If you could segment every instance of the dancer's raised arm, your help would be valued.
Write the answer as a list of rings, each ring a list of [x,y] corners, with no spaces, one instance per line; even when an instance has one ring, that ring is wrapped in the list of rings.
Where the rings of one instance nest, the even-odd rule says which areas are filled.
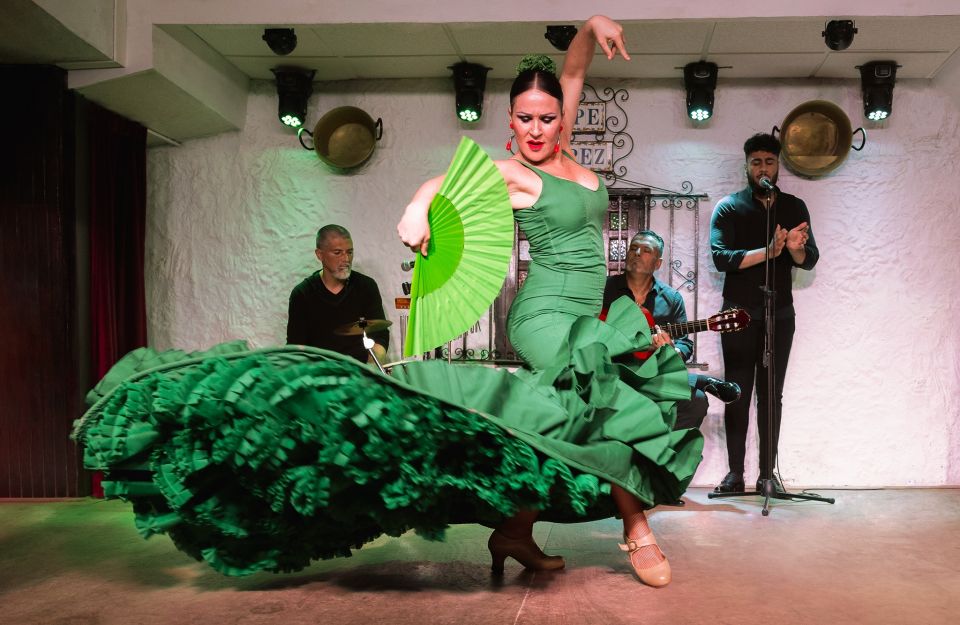
[[[618,55],[630,60],[625,48],[621,25],[604,16],[598,15],[587,20],[571,43],[566,55],[558,89],[556,76],[549,74],[554,86],[550,91],[536,75],[528,75],[523,92],[547,88],[557,105],[556,111],[540,110],[535,101],[523,102],[531,111],[524,110],[514,119],[514,97],[512,93],[510,108],[511,126],[517,138],[519,159],[550,171],[550,163],[557,154],[549,148],[556,145],[558,138],[556,127],[562,127],[559,136],[560,146],[569,151],[571,134],[575,124],[579,98],[586,73],[594,55],[595,45],[599,44],[609,60]],[[413,250],[426,255],[431,233],[427,217],[433,196],[438,192],[443,180],[441,176],[425,182],[408,205],[397,227],[402,242]],[[505,180],[513,208],[523,208],[533,203],[540,194],[540,181],[534,174],[517,164],[513,158],[496,162]],[[558,115],[561,96],[563,102],[562,121]]]
[[[564,97],[563,116],[566,121],[562,132],[561,145],[569,151],[570,140],[575,123],[580,96],[586,75],[593,58],[596,43],[611,61],[617,54],[630,61],[623,38],[623,29],[618,23],[603,15],[595,15],[585,22],[572,41],[566,53],[560,79]]]

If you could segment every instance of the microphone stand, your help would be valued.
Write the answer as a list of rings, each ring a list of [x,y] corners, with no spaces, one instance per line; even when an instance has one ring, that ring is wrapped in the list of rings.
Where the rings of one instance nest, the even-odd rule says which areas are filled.
[[[731,497],[754,496],[760,495],[764,497],[762,516],[769,516],[769,499],[790,500],[809,500],[822,501],[833,504],[836,500],[817,495],[801,493],[795,494],[777,490],[773,478],[774,454],[773,450],[775,397],[776,390],[775,353],[775,300],[776,300],[773,246],[768,243],[766,247],[765,263],[765,280],[761,290],[764,295],[764,313],[765,333],[762,363],[766,371],[767,395],[766,470],[760,475],[760,489],[741,492],[718,493],[714,492],[708,493],[708,499]],[[766,229],[768,240],[771,236],[771,223],[776,224],[776,203],[773,193],[775,186],[766,189],[765,205],[766,209]]]

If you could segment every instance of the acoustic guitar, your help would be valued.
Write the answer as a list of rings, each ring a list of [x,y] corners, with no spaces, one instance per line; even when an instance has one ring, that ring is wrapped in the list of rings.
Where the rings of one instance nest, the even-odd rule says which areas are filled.
[[[733,308],[715,314],[706,319],[684,322],[659,324],[660,328],[672,336],[679,336],[706,331],[727,332],[733,332],[741,330],[749,324],[751,317],[743,308]],[[652,315],[644,309],[652,329],[654,325]]]
[[[743,308],[734,308],[720,312],[705,319],[683,322],[659,324],[661,330],[668,333],[673,337],[706,331],[725,332],[733,332],[741,330],[749,324],[751,319],[750,315]],[[654,350],[634,352],[634,356],[639,360],[643,361],[653,354]],[[656,324],[650,311],[640,306],[652,330]],[[603,310],[600,316],[600,320],[605,320],[608,310]]]

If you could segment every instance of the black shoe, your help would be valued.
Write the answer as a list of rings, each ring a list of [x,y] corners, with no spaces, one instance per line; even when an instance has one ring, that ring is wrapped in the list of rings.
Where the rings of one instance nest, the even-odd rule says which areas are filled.
[[[742,473],[738,473],[731,471],[723,478],[720,484],[715,487],[714,492],[718,493],[745,492],[745,485]]]
[[[730,403],[739,399],[741,395],[741,390],[738,384],[722,380],[717,378],[710,377],[706,379],[707,384],[703,388],[704,391],[709,393],[716,397],[725,403]]]
[[[773,484],[774,492],[782,494],[786,492],[782,484],[778,478],[775,475],[772,479]],[[759,493],[763,494],[762,485],[762,478],[758,478],[756,485],[756,489]]]

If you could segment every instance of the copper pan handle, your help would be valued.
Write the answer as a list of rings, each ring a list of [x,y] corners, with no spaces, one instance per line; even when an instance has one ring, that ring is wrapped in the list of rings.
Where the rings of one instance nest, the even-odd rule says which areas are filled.
[[[864,127],[860,127],[851,134],[851,139],[858,132],[862,134],[862,141],[859,147],[853,146],[851,140],[851,148],[857,151],[861,151],[864,147],[866,142],[866,135]]]
[[[314,146],[308,146],[304,143],[303,136],[305,134],[310,136],[312,141],[313,136],[311,132],[305,128],[301,127],[298,131],[298,139],[303,148],[310,151],[314,151]]]

